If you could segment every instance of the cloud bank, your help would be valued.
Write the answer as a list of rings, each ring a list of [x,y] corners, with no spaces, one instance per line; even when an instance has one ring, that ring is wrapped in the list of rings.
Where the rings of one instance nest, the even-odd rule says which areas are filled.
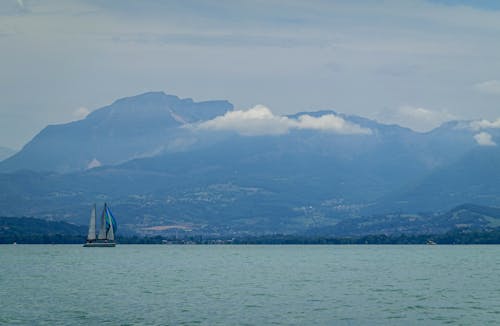
[[[372,132],[370,129],[362,127],[356,124],[347,121],[341,117],[333,114],[328,114],[320,117],[315,117],[308,115],[303,115],[299,116],[297,120],[289,119],[291,128],[304,129],[318,130],[323,131],[327,131],[339,134],[371,134]]]
[[[412,106],[408,105],[404,105],[392,110],[389,110],[378,116],[380,120],[387,123],[393,123],[421,132],[426,132],[438,127],[443,123],[448,121],[458,119],[455,115],[443,110],[433,110],[425,108]]]
[[[479,146],[496,146],[496,144],[492,139],[492,138],[491,134],[485,132],[481,132],[475,135],[474,134],[474,138]]]
[[[497,119],[493,121],[484,119],[482,120],[476,120],[469,123],[465,128],[469,128],[473,131],[478,133],[473,136],[478,145],[483,146],[496,146],[496,143],[494,142],[490,133],[481,130],[488,129],[496,129],[500,128],[500,118]]]
[[[200,129],[226,131],[233,131],[246,136],[271,135],[278,135],[285,134],[294,129],[309,130],[315,130],[347,135],[348,134],[356,134],[363,135],[372,134],[371,130],[345,120],[341,117],[333,114],[328,114],[318,117],[311,116],[306,114],[300,116],[296,119],[274,115],[270,109],[262,105],[258,105],[248,110],[237,110],[228,112],[223,115],[202,123],[197,126]]]
[[[486,119],[473,121],[470,124],[470,126],[473,130],[478,131],[484,129],[491,129],[500,128],[500,118],[496,119],[498,120],[493,121],[485,120]]]
[[[87,168],[88,169],[90,169],[102,166],[101,162],[95,158],[94,158],[88,163]]]

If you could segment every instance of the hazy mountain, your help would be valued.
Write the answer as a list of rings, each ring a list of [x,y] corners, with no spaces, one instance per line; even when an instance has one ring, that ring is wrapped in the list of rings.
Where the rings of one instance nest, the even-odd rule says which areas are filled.
[[[85,119],[67,124],[47,127],[18,153],[0,164],[0,168],[8,173],[0,174],[0,214],[8,216],[32,216],[70,221],[77,224],[87,224],[89,207],[95,202],[109,201],[123,226],[136,230],[153,227],[178,227],[213,233],[248,232],[296,232],[304,229],[333,226],[349,218],[374,215],[383,212],[415,212],[445,209],[464,202],[498,204],[497,146],[480,147],[474,139],[475,131],[469,127],[470,122],[450,122],[428,133],[420,133],[395,125],[386,125],[362,117],[339,114],[329,110],[301,113],[271,120],[298,126],[303,116],[314,122],[310,128],[293,128],[280,133],[266,132],[261,135],[242,135],[236,131],[198,128],[198,123],[220,117],[233,108],[227,101],[196,102],[161,93],[147,93],[117,101],[111,105],[95,111]],[[340,122],[365,132],[343,133],[321,129],[318,118],[341,117]],[[491,129],[493,139],[500,137]]]
[[[5,172],[26,169],[37,171],[53,171],[66,172],[85,169],[102,165],[108,165],[126,161],[138,157],[149,156],[163,151],[183,149],[190,144],[191,140],[184,136],[186,131],[178,127],[185,124],[213,118],[223,114],[234,107],[228,101],[194,102],[190,99],[181,99],[175,96],[167,95],[162,92],[152,92],[118,100],[110,105],[94,111],[82,120],[59,125],[52,125],[45,128],[19,152],[10,158],[0,163],[0,170]]]
[[[485,146],[472,148],[457,161],[437,169],[431,173],[419,182],[408,186],[402,191],[383,199],[380,204],[382,209],[396,211],[427,211],[444,210],[464,202],[471,202],[486,205],[500,205],[500,149],[495,146]]]
[[[16,153],[16,151],[10,148],[0,146],[0,161],[1,161],[11,156]]]
[[[313,235],[332,236],[361,236],[369,234],[380,234],[391,235],[404,234],[408,235],[415,234],[440,234],[459,229],[466,230],[485,230],[498,228],[500,225],[500,208],[483,206],[470,204],[465,204],[454,207],[450,210],[443,213],[428,213],[408,214],[394,213],[379,215],[373,215],[350,219],[344,219],[334,226],[314,228],[308,230],[307,234]]]

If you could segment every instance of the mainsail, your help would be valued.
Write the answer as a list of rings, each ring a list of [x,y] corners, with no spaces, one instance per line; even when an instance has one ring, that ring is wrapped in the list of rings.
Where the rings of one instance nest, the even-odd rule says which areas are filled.
[[[95,203],[92,209],[89,225],[88,235],[87,240],[90,241],[94,241],[96,238],[96,207]]]
[[[97,237],[97,239],[102,240],[106,240],[106,223],[105,219],[104,214],[105,209],[103,209],[101,215],[101,226],[99,229],[99,234]],[[104,204],[104,207],[106,207],[106,204]]]

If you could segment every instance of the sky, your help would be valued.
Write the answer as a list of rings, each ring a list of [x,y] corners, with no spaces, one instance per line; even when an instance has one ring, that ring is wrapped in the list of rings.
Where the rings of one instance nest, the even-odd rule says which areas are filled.
[[[333,1],[257,0],[250,1],[198,0],[163,1],[143,0],[100,1],[94,0],[1,0],[0,5],[0,145],[19,149],[48,124],[64,123],[84,117],[88,112],[111,103],[116,99],[149,91],[160,91],[195,100],[228,99],[239,111],[263,105],[276,115],[324,109],[363,116],[387,123],[396,123],[420,131],[430,130],[445,121],[459,119],[497,119],[500,115],[500,1],[462,0]]]

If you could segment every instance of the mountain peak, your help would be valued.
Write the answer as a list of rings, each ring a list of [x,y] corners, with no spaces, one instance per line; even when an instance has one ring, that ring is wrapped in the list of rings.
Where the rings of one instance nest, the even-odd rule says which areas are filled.
[[[118,99],[112,103],[112,105],[129,104],[138,103],[142,103],[150,101],[156,102],[163,101],[163,102],[168,101],[180,101],[180,98],[178,96],[166,94],[165,92],[161,91],[150,91],[152,92],[147,92],[132,96],[122,98]]]
[[[211,101],[195,102],[190,98],[181,99],[177,96],[167,94],[161,91],[149,92],[116,100],[110,105],[94,111],[86,117],[89,119],[97,120],[114,119],[112,120],[132,119],[136,123],[140,120],[146,119],[154,123],[167,123],[171,125],[179,124],[179,121],[184,121],[188,123],[205,120],[212,119],[233,109],[233,105],[227,101],[223,100],[215,100]]]

